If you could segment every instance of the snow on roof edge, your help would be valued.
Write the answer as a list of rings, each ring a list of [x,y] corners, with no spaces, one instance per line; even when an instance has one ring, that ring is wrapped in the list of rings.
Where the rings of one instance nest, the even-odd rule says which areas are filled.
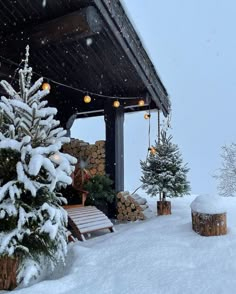
[[[154,70],[156,73],[157,77],[161,83],[166,93],[167,97],[169,97],[169,95],[165,86],[163,82],[163,80],[158,70],[157,71],[157,67],[153,62],[153,57],[149,50],[148,49],[144,40],[142,36],[142,35],[138,29],[136,24],[129,11],[129,10],[126,5],[124,0],[119,0],[122,7],[125,13],[133,28],[136,34],[139,39],[144,50],[148,56],[151,64],[152,65]]]

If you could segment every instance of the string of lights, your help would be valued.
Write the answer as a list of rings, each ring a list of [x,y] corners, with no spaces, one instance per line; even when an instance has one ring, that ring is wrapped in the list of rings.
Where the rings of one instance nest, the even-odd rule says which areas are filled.
[[[87,97],[87,102],[85,100],[85,104],[90,102],[88,97],[91,97],[88,95],[115,100],[116,104],[116,106],[114,105],[116,107],[120,107],[119,100],[139,100],[139,106],[143,106],[145,105],[145,101],[141,98],[136,96],[132,97],[122,97],[106,95],[99,93],[89,91],[74,87],[67,84],[62,83],[48,77],[42,75],[34,71],[33,70],[33,74],[38,75],[36,76],[42,77],[47,81],[59,86],[60,86],[76,91],[82,93],[86,95],[84,98]],[[21,64],[22,62],[19,64],[11,60],[0,55],[0,59],[11,65],[17,66],[17,70],[19,68],[22,68]],[[47,84],[49,83],[44,83]]]
[[[34,71],[32,73],[40,77],[43,77],[47,82],[43,83],[42,88],[44,90],[50,90],[52,86],[48,83],[49,81],[54,84],[79,92],[85,94],[84,98],[84,102],[86,103],[90,103],[93,99],[89,96],[91,95],[99,97],[101,97],[114,100],[113,105],[116,109],[117,108],[121,105],[120,104],[119,100],[138,100],[138,104],[140,107],[148,105],[147,104],[143,99],[139,97],[121,97],[105,95],[77,88],[54,80],[48,77],[42,75]],[[14,72],[14,76],[12,77],[11,84],[15,78],[16,74],[19,69],[23,68],[22,64],[24,60],[23,60],[18,64],[15,62],[11,60],[0,55],[0,59],[9,64],[12,65],[16,66],[16,70]],[[149,144],[148,151],[152,151],[152,147],[150,145],[150,120],[151,116],[150,109],[150,103],[151,101],[149,99],[148,104],[149,108],[148,113],[144,113],[144,118],[149,120],[149,131],[148,129],[149,135]]]
[[[98,93],[87,91],[59,82],[47,77],[43,76],[37,72],[33,71],[33,75],[34,74],[40,77],[43,77],[47,82],[44,83],[43,82],[42,89],[45,90],[50,90],[51,86],[48,82],[52,83],[53,84],[67,88],[81,93],[85,94],[84,98],[84,102],[86,103],[90,103],[92,99],[91,99],[90,95],[114,100],[113,105],[115,107],[119,107],[120,105],[119,99],[120,100],[139,100],[137,104],[141,107],[147,105],[144,100],[139,97],[121,97],[105,95]],[[151,118],[150,103],[151,101],[149,99],[148,104],[149,108],[147,113],[144,114],[144,118],[149,121],[148,122],[148,150],[146,160],[147,160],[150,151],[153,155],[154,154],[156,153],[156,149],[152,146],[151,145]],[[0,59],[9,64],[16,66],[16,70],[14,72],[11,83],[14,81],[16,75],[18,70],[22,68],[22,64],[24,60],[23,60],[18,64],[15,62],[0,55]],[[143,186],[144,185],[140,185],[132,194],[133,194]]]

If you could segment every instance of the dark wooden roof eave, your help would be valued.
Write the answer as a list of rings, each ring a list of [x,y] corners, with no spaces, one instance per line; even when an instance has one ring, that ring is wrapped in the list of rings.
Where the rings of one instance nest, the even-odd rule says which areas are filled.
[[[150,96],[155,103],[158,109],[162,110],[165,116],[169,113],[170,109],[170,103],[167,91],[164,86],[159,77],[153,65],[142,44],[140,39],[135,31],[122,6],[119,0],[93,0],[102,15],[104,19],[108,24],[114,35],[124,50],[125,54],[127,55],[145,84]]]
[[[31,48],[37,49],[31,55],[32,66],[37,73],[60,82],[67,75],[69,85],[88,91],[119,97],[145,97],[151,99],[151,106],[162,110],[164,115],[168,114],[170,107],[167,91],[162,83],[139,38],[127,16],[119,0],[72,0],[68,2],[64,0],[58,1],[52,0],[48,9],[42,10],[39,5],[41,0],[35,0],[34,5],[41,9],[37,11],[39,17],[36,24],[29,18],[35,7],[31,4],[27,9],[29,23],[24,23],[19,15],[24,12],[18,6],[24,4],[23,0],[5,0],[4,9],[13,20],[8,22],[9,26],[8,31],[4,30],[0,31],[1,41],[0,54],[17,62],[19,55],[19,51],[23,52],[26,44],[30,43]],[[78,102],[83,97],[78,97],[77,92],[66,94],[66,89],[57,89],[61,91],[61,97],[70,96],[70,101],[58,98],[53,103],[69,112],[81,106],[83,111],[94,109],[86,108]],[[9,79],[12,71],[7,64],[3,63],[0,69],[0,74],[4,79],[9,73]],[[93,33],[94,44],[88,48],[84,45],[85,39]],[[10,25],[15,17],[19,14],[17,22],[23,30],[17,31]],[[94,20],[101,18],[104,23],[104,27],[92,26]],[[75,22],[71,21],[71,17],[82,24],[81,30],[77,31]],[[82,65],[84,73],[69,74]],[[87,19],[87,13],[92,11],[94,16],[98,12],[97,17]],[[96,110],[101,109],[101,104],[97,98]],[[9,3],[15,8],[14,13],[9,10]],[[51,62],[51,67],[44,66],[47,62]],[[138,111],[138,108],[129,108],[129,110]],[[58,13],[52,11],[58,6]],[[60,63],[64,59],[65,68]],[[54,28],[60,27],[59,32]],[[71,38],[67,39],[68,33]],[[101,33],[96,34],[97,30]]]

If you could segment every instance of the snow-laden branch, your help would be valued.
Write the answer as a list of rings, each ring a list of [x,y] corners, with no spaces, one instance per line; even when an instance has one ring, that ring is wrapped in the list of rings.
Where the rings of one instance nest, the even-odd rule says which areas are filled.
[[[218,190],[221,196],[236,196],[236,144],[232,143],[231,145],[222,147],[222,151],[221,156],[222,160],[222,164],[221,168],[218,169],[218,172],[214,176],[218,181]]]

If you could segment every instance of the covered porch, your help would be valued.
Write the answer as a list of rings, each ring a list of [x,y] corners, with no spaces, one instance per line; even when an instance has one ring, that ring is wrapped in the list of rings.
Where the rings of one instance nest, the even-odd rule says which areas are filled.
[[[114,180],[116,192],[124,189],[124,113],[155,109],[159,109],[166,116],[170,109],[170,105],[167,92],[145,50],[139,38],[127,16],[119,0],[70,0],[54,0],[46,1],[46,5],[40,0],[29,1],[19,0],[7,0],[1,3],[0,18],[0,79],[5,79],[13,83],[17,81],[14,75],[15,70],[19,67],[25,51],[25,47],[28,43],[30,47],[30,63],[35,73],[35,79],[42,75],[51,87],[49,102],[51,106],[55,106],[58,110],[58,117],[63,127],[69,131],[75,119],[80,118],[98,116],[104,116],[105,121],[106,139],[105,147],[106,151],[106,172]],[[89,95],[92,99],[90,103],[84,103],[84,95]],[[117,100],[121,104],[117,109],[112,103]],[[144,105],[139,105],[139,99],[144,99]]]

